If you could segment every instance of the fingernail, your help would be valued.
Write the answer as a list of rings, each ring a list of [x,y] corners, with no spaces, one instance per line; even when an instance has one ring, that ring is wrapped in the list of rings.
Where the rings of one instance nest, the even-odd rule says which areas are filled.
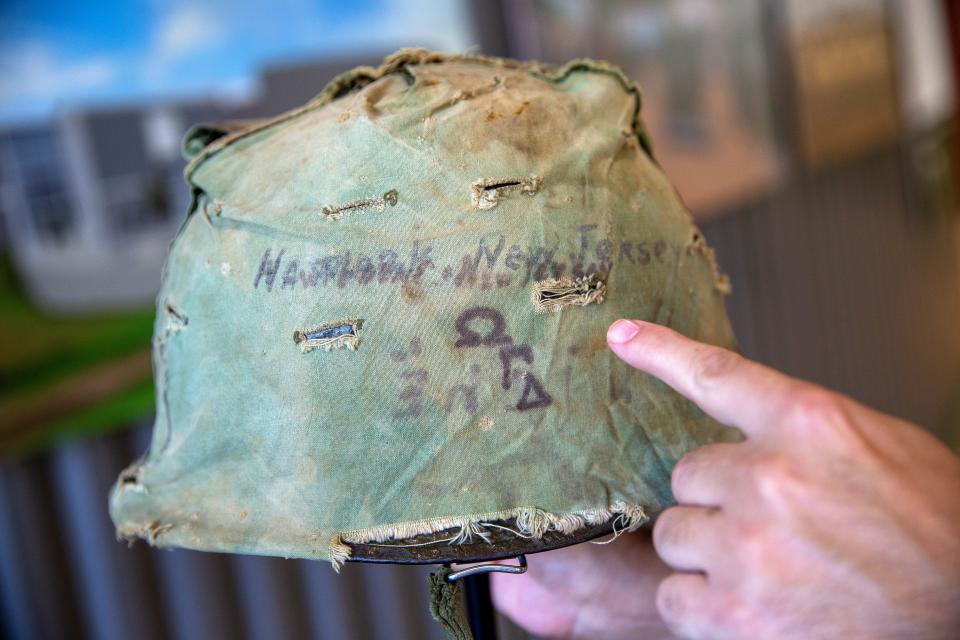
[[[614,322],[608,330],[607,337],[608,341],[613,343],[620,344],[627,342],[635,336],[640,330],[641,326],[635,321],[621,319]]]

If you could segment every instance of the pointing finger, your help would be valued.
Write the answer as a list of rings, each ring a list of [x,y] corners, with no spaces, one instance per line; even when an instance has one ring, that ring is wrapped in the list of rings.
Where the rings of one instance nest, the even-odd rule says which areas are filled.
[[[748,437],[760,434],[773,424],[793,394],[809,385],[742,357],[731,351],[689,339],[670,329],[656,324],[633,320],[618,320],[608,329],[607,340],[612,351],[630,365],[655,376],[692,401],[720,422],[743,430]]]

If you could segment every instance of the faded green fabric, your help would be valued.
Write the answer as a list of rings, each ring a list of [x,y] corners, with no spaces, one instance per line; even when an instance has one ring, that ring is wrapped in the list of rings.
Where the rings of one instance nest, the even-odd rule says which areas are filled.
[[[462,601],[462,590],[460,581],[449,582],[447,578],[453,572],[449,566],[444,565],[434,572],[428,575],[428,582],[430,597],[430,612],[432,617],[443,627],[446,640],[472,640],[473,637]]]
[[[734,436],[660,382],[623,364],[606,348],[605,329],[617,318],[639,318],[669,325],[691,338],[729,347],[734,343],[723,306],[724,280],[679,198],[650,155],[639,119],[640,93],[617,69],[582,60],[558,68],[405,50],[376,70],[364,68],[342,76],[305,108],[210,141],[186,171],[196,197],[166,263],[153,342],[158,411],[149,454],[122,474],[111,496],[111,513],[121,536],[146,538],[153,544],[292,557],[329,558],[331,540],[391,539],[453,520],[479,522],[516,509],[591,519],[635,505],[650,517],[672,503],[668,474],[681,455],[704,443]],[[589,277],[605,286],[602,301],[538,313],[530,296],[535,284],[548,279]],[[335,331],[344,326],[336,349],[305,349],[312,329]]]

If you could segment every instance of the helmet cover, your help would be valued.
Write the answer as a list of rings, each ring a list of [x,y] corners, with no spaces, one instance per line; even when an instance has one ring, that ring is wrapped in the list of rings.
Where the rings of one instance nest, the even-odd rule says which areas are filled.
[[[154,337],[157,414],[149,453],[120,475],[109,504],[119,535],[164,546],[345,561],[352,543],[387,542],[450,529],[454,545],[505,523],[520,536],[535,537],[609,521],[633,529],[672,503],[670,472],[679,457],[702,444],[737,436],[659,381],[629,368],[605,347],[606,327],[621,316],[659,322],[697,340],[731,348],[734,342],[722,301],[728,285],[680,199],[653,159],[640,118],[640,91],[616,67],[583,59],[558,67],[476,56],[452,56],[403,49],[376,68],[361,67],[340,76],[309,104],[270,120],[225,129],[195,128],[184,141],[194,199],[165,264]]]

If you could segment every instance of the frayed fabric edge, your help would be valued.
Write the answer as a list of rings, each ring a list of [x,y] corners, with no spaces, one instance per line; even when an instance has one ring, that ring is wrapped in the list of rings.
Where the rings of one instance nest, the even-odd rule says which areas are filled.
[[[434,518],[338,533],[330,540],[329,558],[333,568],[337,573],[352,555],[350,544],[381,543],[406,539],[452,529],[460,529],[450,540],[440,540],[436,543],[462,544],[471,542],[474,536],[485,537],[484,526],[494,525],[503,528],[498,522],[514,519],[516,524],[513,530],[519,537],[539,539],[549,531],[571,534],[589,525],[596,525],[613,522],[615,536],[625,531],[634,531],[649,520],[649,516],[643,506],[618,501],[608,507],[561,514],[554,514],[535,507],[524,507],[473,516]]]
[[[700,253],[707,261],[711,269],[715,289],[722,295],[729,295],[732,291],[732,287],[731,282],[728,276],[722,272],[717,261],[715,252],[706,242],[705,238],[699,230],[695,230],[692,235],[687,247],[688,253]]]
[[[525,71],[536,77],[555,82],[562,81],[574,72],[585,71],[606,74],[616,79],[627,93],[634,96],[635,105],[632,117],[632,133],[650,158],[654,159],[650,138],[641,119],[642,98],[638,85],[627,77],[619,67],[606,62],[587,58],[573,59],[561,66],[530,61],[524,62],[505,58],[477,55],[439,53],[420,48],[404,48],[386,57],[380,67],[361,66],[340,74],[328,83],[320,93],[307,103],[272,118],[266,118],[232,130],[227,134],[215,139],[194,154],[184,170],[184,177],[189,184],[193,185],[192,176],[195,170],[209,157],[240,139],[318,108],[355,91],[385,76],[396,73],[410,74],[408,67],[413,66],[446,62],[468,61],[506,69]]]

